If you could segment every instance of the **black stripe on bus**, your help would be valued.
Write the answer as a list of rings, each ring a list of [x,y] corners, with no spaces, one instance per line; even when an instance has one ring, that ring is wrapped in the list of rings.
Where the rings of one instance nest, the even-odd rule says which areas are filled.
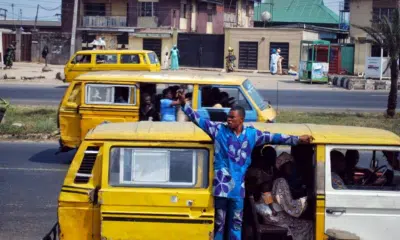
[[[185,214],[160,214],[154,213],[156,214],[148,213],[137,213],[119,212],[102,212],[102,214],[107,215],[123,215],[140,216],[145,216],[166,217],[185,217],[189,218],[189,215]]]
[[[80,194],[84,195],[88,195],[88,193],[86,192],[82,192],[70,190],[61,189],[61,192],[72,193]]]
[[[61,187],[66,188],[80,189],[83,190],[92,190],[95,188],[90,188],[80,187],[74,186],[64,185]]]
[[[174,223],[193,224],[213,224],[213,220],[209,220],[189,219],[171,219],[151,218],[139,218],[121,217],[103,217],[102,220],[104,221],[108,221],[127,222],[141,222],[160,223]]]

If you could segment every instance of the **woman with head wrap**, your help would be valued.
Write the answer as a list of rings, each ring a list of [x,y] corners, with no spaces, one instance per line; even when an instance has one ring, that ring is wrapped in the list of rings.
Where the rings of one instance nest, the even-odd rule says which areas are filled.
[[[179,51],[176,45],[175,44],[171,50],[170,54],[171,64],[170,69],[173,70],[178,70],[179,68]]]
[[[275,75],[277,72],[277,66],[279,58],[279,54],[278,56],[276,49],[272,49],[272,52],[270,62],[270,70],[271,74]]]
[[[266,214],[267,211],[263,211],[259,208],[257,208],[257,212],[263,217],[265,223],[289,229],[288,230],[288,235],[291,235],[293,240],[309,240],[313,239],[313,225],[311,221],[300,219],[299,218],[305,210],[307,206],[307,196],[299,199],[293,199],[287,179],[292,175],[293,165],[293,158],[289,153],[284,152],[278,156],[276,160],[276,168],[279,172],[279,177],[274,181],[272,189],[273,205],[272,203],[273,208],[276,212],[276,215]]]

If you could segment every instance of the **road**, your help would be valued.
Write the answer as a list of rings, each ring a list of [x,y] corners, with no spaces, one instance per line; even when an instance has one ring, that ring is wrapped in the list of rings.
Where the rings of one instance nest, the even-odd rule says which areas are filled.
[[[47,143],[13,143],[2,142],[0,145],[0,211],[0,239],[15,240],[22,240],[41,239],[54,224],[57,216],[57,198],[73,153],[60,154],[56,157],[54,154],[57,149],[57,144]]]
[[[385,110],[388,93],[383,91],[346,91],[326,88],[318,90],[290,90],[286,89],[277,91],[275,90],[260,90],[261,95],[266,99],[269,99],[275,108],[305,110],[324,110],[341,111],[346,110],[375,112]],[[15,104],[40,105],[58,105],[65,91],[66,87],[62,85],[57,86],[45,85],[28,85],[6,84],[0,84],[0,97],[8,99]]]

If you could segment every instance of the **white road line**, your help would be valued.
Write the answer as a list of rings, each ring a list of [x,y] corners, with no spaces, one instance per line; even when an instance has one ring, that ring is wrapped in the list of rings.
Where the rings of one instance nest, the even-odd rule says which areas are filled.
[[[37,171],[54,172],[65,172],[68,170],[66,169],[59,169],[43,168],[20,168],[4,167],[0,167],[0,170],[9,170],[14,171],[12,170],[21,171]]]

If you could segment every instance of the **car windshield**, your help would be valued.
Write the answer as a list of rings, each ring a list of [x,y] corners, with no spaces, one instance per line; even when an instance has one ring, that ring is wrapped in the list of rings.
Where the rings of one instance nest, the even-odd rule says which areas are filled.
[[[268,102],[263,99],[263,98],[254,86],[249,79],[248,79],[243,82],[243,86],[253,100],[260,109],[260,110],[264,110],[268,108],[269,105]]]
[[[148,52],[148,57],[149,57],[151,64],[157,64],[159,62],[158,59],[157,55],[153,52],[149,53]]]

